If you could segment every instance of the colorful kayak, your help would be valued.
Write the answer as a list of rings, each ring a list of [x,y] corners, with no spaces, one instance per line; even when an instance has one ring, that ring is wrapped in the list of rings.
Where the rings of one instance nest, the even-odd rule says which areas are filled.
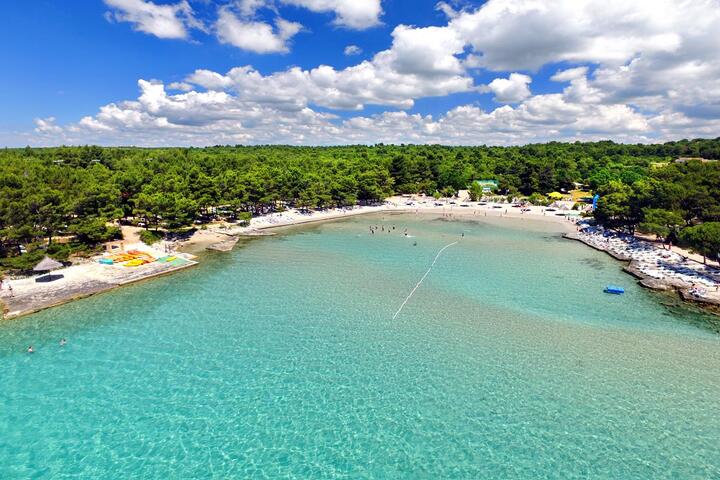
[[[126,267],[133,267],[140,266],[146,263],[149,263],[145,260],[141,259],[137,259],[129,261],[123,265]]]

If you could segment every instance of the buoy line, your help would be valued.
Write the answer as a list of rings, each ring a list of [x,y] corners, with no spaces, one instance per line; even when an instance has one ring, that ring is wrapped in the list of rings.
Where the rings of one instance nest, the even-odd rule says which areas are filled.
[[[458,243],[457,241],[445,246],[438,252],[429,268],[428,269],[401,305],[393,317],[393,321],[398,316],[406,304],[428,275],[444,250]]]

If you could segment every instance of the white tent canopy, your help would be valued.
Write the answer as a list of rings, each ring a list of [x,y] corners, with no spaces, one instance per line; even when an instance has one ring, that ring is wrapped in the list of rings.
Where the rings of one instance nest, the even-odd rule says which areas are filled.
[[[37,272],[48,272],[63,267],[63,264],[47,256],[45,256],[43,260],[36,265],[33,270]]]

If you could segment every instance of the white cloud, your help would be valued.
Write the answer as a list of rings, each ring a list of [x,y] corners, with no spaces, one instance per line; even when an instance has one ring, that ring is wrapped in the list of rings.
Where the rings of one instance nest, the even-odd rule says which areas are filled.
[[[588,67],[582,66],[558,71],[553,75],[551,76],[551,80],[558,82],[570,82],[581,78],[585,78],[588,72]]]
[[[275,22],[275,28],[264,22],[240,19],[227,8],[220,8],[219,17],[216,24],[217,37],[222,43],[226,43],[245,50],[257,53],[284,53],[288,51],[287,42],[302,29],[302,24],[290,22],[278,17]]]
[[[362,49],[359,47],[355,45],[347,45],[344,50],[344,54],[347,56],[353,56],[358,55],[362,53]]]
[[[36,125],[35,132],[42,134],[59,134],[63,132],[63,129],[55,124],[55,117],[48,117],[44,119],[40,118],[36,118],[34,121],[35,125]]]
[[[188,28],[203,28],[201,24],[194,18],[192,9],[187,0],[182,0],[175,4],[165,4],[159,5],[147,0],[104,0],[105,4],[114,9],[108,17],[116,21],[133,23],[133,29],[165,39],[185,39],[188,35]]]
[[[664,116],[650,119],[626,105],[610,105],[573,102],[563,94],[547,94],[533,96],[513,107],[507,105],[488,112],[471,105],[457,107],[436,118],[403,112],[387,112],[372,116],[360,116],[341,121],[334,115],[315,111],[305,103],[294,98],[298,91],[290,91],[282,98],[262,96],[262,92],[253,89],[253,83],[267,78],[249,68],[233,70],[227,75],[240,87],[235,94],[214,90],[168,94],[163,84],[142,80],[138,83],[141,93],[137,100],[106,105],[95,115],[62,129],[67,143],[103,143],[104,138],[111,138],[113,143],[157,144],[160,138],[164,144],[201,145],[224,143],[276,143],[309,144],[366,143],[386,142],[464,144],[511,144],[554,139],[599,138],[611,137],[619,140],[644,141],[657,137],[656,131],[684,126],[682,117]],[[295,68],[282,79],[286,85],[301,83],[309,77],[317,84],[333,84],[333,71],[318,69],[307,73]],[[208,79],[213,77],[197,73],[198,79]]]
[[[720,10],[716,0],[607,0],[601,4],[587,0],[490,0],[477,9],[453,11],[446,26],[425,27],[397,26],[392,33],[392,46],[365,61],[340,70],[326,64],[310,69],[295,67],[264,75],[251,66],[237,67],[223,73],[200,69],[167,87],[181,93],[169,94],[161,83],[141,80],[138,99],[101,106],[98,113],[61,128],[49,119],[36,121],[36,134],[64,134],[70,142],[133,143],[204,144],[227,143],[359,143],[391,142],[508,144],[550,140],[601,139],[636,142],[700,136],[716,136],[720,128]],[[493,93],[497,102],[513,104],[486,111],[475,105],[460,106],[436,117],[394,111],[345,119],[317,111],[319,107],[338,110],[360,110],[368,104],[409,110],[417,99],[479,90]],[[278,18],[275,28],[256,19],[236,16],[226,8],[224,41],[257,52],[282,52],[300,27]],[[529,71],[559,64],[565,67],[551,76],[553,93],[531,94]],[[487,85],[477,88],[467,69],[504,72]],[[316,11],[331,11],[343,2],[281,0]],[[247,2],[243,4],[252,12],[269,2]]]
[[[238,8],[241,15],[247,17],[254,15],[257,10],[267,7],[269,3],[268,0],[239,0],[236,2]]]
[[[466,65],[500,71],[524,69],[533,70],[550,63],[564,62],[597,65],[591,78],[580,74],[582,66],[567,71],[565,76],[557,77],[555,81],[570,81],[576,95],[587,95],[587,101],[625,102],[646,110],[657,111],[670,107],[698,117],[720,117],[720,61],[716,53],[720,48],[720,4],[715,0],[607,0],[601,3],[590,0],[560,0],[554,1],[522,0],[491,0],[473,12],[463,12],[450,21],[447,28],[454,31],[474,49]],[[566,75],[578,76],[574,80]]]
[[[380,24],[380,17],[382,13],[381,0],[236,0],[236,4],[241,15],[245,17],[252,17],[259,9],[268,8],[277,11],[277,4],[304,8],[317,13],[335,13],[334,21],[336,25],[352,29],[363,30]]]
[[[455,18],[459,12],[449,4],[445,1],[441,1],[436,4],[435,9],[442,12],[450,19]]]
[[[483,90],[492,92],[495,96],[494,101],[501,103],[517,103],[531,96],[530,90],[528,86],[532,81],[531,77],[527,75],[516,73],[511,73],[507,79],[503,78],[497,78],[490,82]]]
[[[168,89],[176,90],[184,92],[192,91],[194,87],[190,84],[185,82],[173,82],[168,85]]]
[[[466,74],[456,54],[462,51],[462,44],[453,33],[439,27],[413,28],[400,25],[393,32],[393,43],[390,49],[378,53],[371,59],[341,70],[323,64],[311,70],[303,70],[296,67],[264,76],[250,66],[237,67],[224,74],[200,69],[185,79],[187,83],[196,84],[206,89],[232,91],[249,100],[281,106],[286,109],[296,109],[314,105],[337,109],[358,110],[369,104],[390,106],[400,108],[412,108],[415,99],[470,91],[475,88],[471,77]]]
[[[336,16],[334,23],[337,25],[360,30],[369,28],[380,24],[380,17],[382,13],[381,0],[281,0],[282,3],[305,8],[315,12],[333,12]]]
[[[185,79],[188,84],[195,84],[209,90],[214,90],[221,91],[228,88],[233,84],[231,79],[216,72],[211,71],[209,70],[201,69],[196,71]]]
[[[622,64],[640,52],[674,52],[682,42],[682,32],[672,28],[679,23],[672,17],[687,15],[683,9],[690,3],[704,3],[709,10],[711,0],[699,0],[695,2],[668,0],[607,0],[601,3],[593,0],[490,0],[474,12],[464,12],[452,20],[448,26],[468,42],[480,56],[480,65],[491,70],[502,71],[524,69],[534,70],[547,63],[560,61]]]

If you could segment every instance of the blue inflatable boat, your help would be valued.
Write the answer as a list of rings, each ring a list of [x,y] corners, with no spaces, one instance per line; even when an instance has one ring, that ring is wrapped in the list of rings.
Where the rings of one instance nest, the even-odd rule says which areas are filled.
[[[624,289],[625,288],[617,286],[609,285],[605,288],[604,292],[610,294],[620,295],[625,293]]]

